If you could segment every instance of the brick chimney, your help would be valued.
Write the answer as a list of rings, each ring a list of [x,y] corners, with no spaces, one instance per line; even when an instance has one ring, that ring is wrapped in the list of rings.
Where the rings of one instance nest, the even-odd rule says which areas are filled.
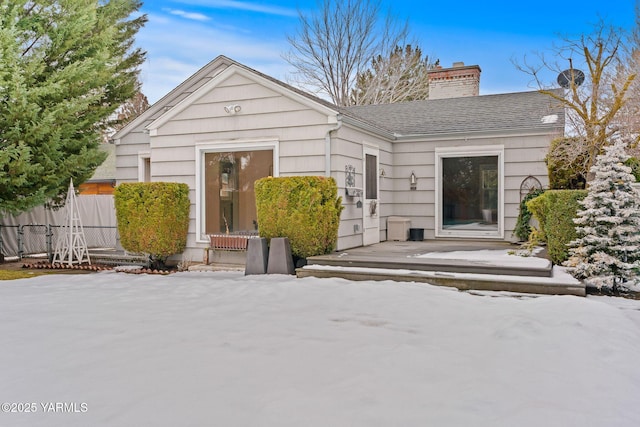
[[[479,88],[481,68],[477,65],[465,66],[463,62],[455,62],[451,68],[443,68],[439,65],[428,72],[429,80],[429,99],[437,99],[474,96],[479,96]]]

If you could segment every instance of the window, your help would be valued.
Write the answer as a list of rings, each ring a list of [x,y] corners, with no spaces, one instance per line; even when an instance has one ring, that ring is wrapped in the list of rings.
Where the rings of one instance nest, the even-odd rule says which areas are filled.
[[[274,165],[276,149],[273,142],[269,144],[252,144],[233,146],[228,144],[210,145],[196,147],[198,162],[197,212],[196,223],[201,241],[207,239],[207,235],[217,233],[241,234],[257,232],[258,228],[254,183],[258,179],[269,176],[275,176]]]
[[[365,167],[366,171],[366,199],[378,199],[378,191],[377,184],[378,186],[377,163],[377,156],[369,154],[366,154],[365,161],[366,163]]]
[[[151,182],[151,169],[150,152],[146,151],[144,152],[138,152],[138,182]]]
[[[493,146],[491,151],[482,148],[458,150],[437,150],[436,160],[437,164],[437,186],[439,206],[436,207],[437,231],[439,235],[459,236],[502,237],[502,150],[496,151]]]

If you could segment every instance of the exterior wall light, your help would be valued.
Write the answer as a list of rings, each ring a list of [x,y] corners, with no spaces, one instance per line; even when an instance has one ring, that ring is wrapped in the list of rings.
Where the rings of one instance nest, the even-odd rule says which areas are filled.
[[[240,112],[241,110],[241,106],[237,104],[233,104],[224,107],[224,111],[228,114],[233,115]]]
[[[416,190],[417,188],[417,178],[414,172],[413,170],[409,178],[410,180],[410,189],[412,190]]]

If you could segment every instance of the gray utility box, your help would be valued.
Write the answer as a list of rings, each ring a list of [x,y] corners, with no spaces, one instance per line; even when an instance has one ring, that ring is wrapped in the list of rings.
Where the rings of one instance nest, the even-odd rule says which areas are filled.
[[[390,216],[387,220],[387,240],[394,241],[407,241],[409,236],[410,224],[410,220],[409,218],[394,216]]]

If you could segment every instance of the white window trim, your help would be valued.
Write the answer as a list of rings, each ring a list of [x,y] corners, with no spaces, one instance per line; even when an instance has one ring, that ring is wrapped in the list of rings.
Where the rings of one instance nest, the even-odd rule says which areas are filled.
[[[504,145],[487,145],[485,146],[443,147],[436,147],[435,152],[435,198],[436,202],[435,211],[435,237],[461,237],[484,238],[494,239],[497,238],[504,239]],[[483,156],[498,156],[498,162],[498,231],[465,230],[444,230],[442,226],[441,209],[442,211],[442,187],[441,166],[442,158],[459,157],[480,157]]]
[[[209,243],[209,240],[203,229],[203,222],[205,205],[204,200],[204,189],[205,185],[204,168],[204,157],[206,153],[219,152],[227,152],[248,151],[273,150],[273,177],[279,176],[279,140],[267,140],[245,139],[243,140],[236,140],[210,141],[197,143],[195,147],[195,174],[196,236],[196,243]]]
[[[151,152],[149,151],[139,151],[138,154],[138,182],[145,182],[145,169],[146,167],[145,162],[146,160],[150,160],[151,156]],[[151,171],[149,169],[149,176],[151,175]]]

